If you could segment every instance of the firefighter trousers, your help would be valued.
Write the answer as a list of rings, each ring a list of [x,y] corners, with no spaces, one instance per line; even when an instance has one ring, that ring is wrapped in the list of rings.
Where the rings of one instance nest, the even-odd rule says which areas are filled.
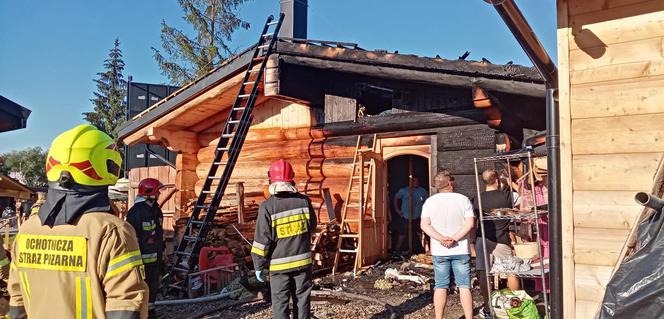
[[[145,265],[145,280],[148,286],[149,290],[148,308],[149,314],[148,319],[156,318],[156,311],[154,303],[160,288],[161,267],[159,267],[158,263],[151,263]]]
[[[312,267],[285,273],[278,273],[270,274],[270,280],[271,298],[273,314],[273,319],[286,319],[290,318],[289,307],[289,301],[292,297],[293,303],[292,315],[294,319],[310,319],[310,295],[312,288]]]

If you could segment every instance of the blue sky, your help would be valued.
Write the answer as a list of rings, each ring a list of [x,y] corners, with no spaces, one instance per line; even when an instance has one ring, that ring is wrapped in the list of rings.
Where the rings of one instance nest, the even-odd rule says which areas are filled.
[[[126,66],[125,77],[131,74],[136,82],[161,83],[166,82],[152,57],[151,46],[160,47],[160,24],[163,19],[173,25],[187,28],[176,0],[116,0],[24,1],[0,0],[0,94],[32,110],[27,129],[0,134],[0,153],[32,146],[47,147],[58,133],[83,122],[81,113],[92,109],[90,99],[95,88],[92,80],[102,69],[102,64],[115,38],[119,36]],[[404,53],[455,59],[465,51],[472,51],[469,59],[478,60],[484,57],[495,63],[505,63],[510,60],[520,64],[531,65],[514,38],[492,7],[481,0],[309,0],[308,38],[359,43],[362,48],[395,50]],[[518,4],[549,52],[555,59],[556,51],[555,0],[517,0]],[[251,30],[236,32],[232,46],[241,50],[255,41],[267,15],[279,12],[279,0],[252,0],[241,7],[241,16],[252,24]]]

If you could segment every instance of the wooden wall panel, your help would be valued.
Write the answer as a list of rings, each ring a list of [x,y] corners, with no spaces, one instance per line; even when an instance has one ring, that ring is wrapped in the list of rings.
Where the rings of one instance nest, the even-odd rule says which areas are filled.
[[[572,306],[576,308],[572,308],[575,317],[572,316],[568,318],[586,319],[587,318],[595,318],[601,302],[588,301],[582,300],[577,300]],[[567,318],[569,317],[564,317]]]
[[[587,119],[577,119],[572,121],[572,141],[574,154],[601,154],[624,153],[647,153],[664,151],[664,131],[662,127],[664,120],[664,112],[655,114],[635,115]]]
[[[495,149],[495,130],[484,124],[456,127],[451,127],[438,129],[438,138],[437,142],[439,151],[466,150],[474,150],[479,148],[488,149]]]
[[[630,229],[636,218],[642,208],[634,202],[634,198],[635,192],[631,191],[576,191],[574,195],[575,197],[573,208],[575,213],[574,220],[574,226],[588,228],[611,229]]]
[[[629,233],[629,229],[607,229],[587,228],[575,227],[574,234],[574,256],[576,264],[582,264],[613,267],[618,259],[620,252]]]
[[[621,43],[616,43],[609,46],[599,46],[588,48],[573,50],[570,51],[570,62],[572,72],[573,71],[602,68],[607,66],[624,65],[647,61],[660,61],[661,56],[660,51],[662,48],[664,37],[652,38]],[[659,73],[664,71],[658,69]]]
[[[275,99],[270,99],[265,102],[256,106],[253,112],[254,118],[252,124],[252,129],[264,129],[307,127],[312,126],[316,124],[312,117],[309,107],[304,105]]]
[[[627,16],[620,19],[604,21],[598,21],[601,15],[594,13],[575,16],[572,19],[572,40],[570,43],[570,49],[588,48],[602,46],[613,45],[613,44],[664,36],[664,16],[661,11],[631,16]],[[649,5],[643,2],[641,6]],[[638,0],[644,2],[649,1]]]
[[[473,159],[476,157],[486,157],[495,155],[495,149],[479,149],[477,150],[444,151],[438,153],[438,165],[439,169],[450,169],[454,175],[474,175],[474,163]],[[481,168],[487,165],[479,165]]]
[[[628,63],[617,65],[609,65],[588,69],[572,71],[570,77],[572,84],[576,84],[600,82],[613,80],[632,79],[661,75],[664,74],[664,61],[639,61],[637,62]]]
[[[599,266],[582,264],[578,264],[576,268],[575,283],[576,281],[576,294],[577,300],[582,300],[600,303],[602,300],[603,295],[596,292],[603,291],[606,287],[606,285],[611,276],[612,270],[612,266]]]
[[[558,45],[560,94],[561,148],[563,155],[561,160],[563,213],[564,283],[574,282],[575,290],[565,289],[565,318],[594,318],[603,297],[603,292],[635,217],[641,211],[631,199],[635,192],[650,189],[655,171],[664,148],[664,129],[661,124],[664,117],[664,54],[664,0],[558,0]],[[567,307],[571,300],[574,307]]]
[[[577,15],[605,10],[614,9],[618,8],[622,6],[633,5],[637,4],[652,1],[650,0],[584,0],[580,1],[572,1],[570,2],[568,11],[569,15]]]
[[[573,182],[575,191],[582,190],[590,190],[641,191],[650,189],[653,180],[653,176],[658,166],[661,155],[661,153],[640,153],[636,154],[618,154],[596,155],[574,155],[573,160]]]
[[[664,80],[664,76],[653,76],[644,78],[637,80],[630,79],[578,85],[572,87],[571,102],[575,106],[572,112],[572,118],[576,119],[643,114],[660,113],[664,112]]]

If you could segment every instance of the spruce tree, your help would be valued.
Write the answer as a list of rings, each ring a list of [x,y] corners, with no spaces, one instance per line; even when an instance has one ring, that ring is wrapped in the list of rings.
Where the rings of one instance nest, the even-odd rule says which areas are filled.
[[[107,133],[119,144],[118,135],[118,131],[120,126],[125,120],[127,85],[122,73],[125,65],[122,58],[122,52],[120,48],[120,41],[116,37],[113,48],[109,50],[108,58],[104,62],[104,72],[97,73],[98,78],[93,80],[96,84],[97,89],[94,93],[94,98],[90,100],[93,104],[94,108],[93,112],[83,112],[84,119],[101,130]]]
[[[249,29],[249,23],[238,18],[238,6],[249,0],[177,0],[184,13],[183,17],[197,33],[193,36],[186,35],[183,31],[170,26],[162,20],[161,40],[164,53],[153,47],[154,57],[162,71],[163,75],[167,76],[173,85],[182,86],[209,72],[234,53],[229,44],[233,34],[238,28]]]

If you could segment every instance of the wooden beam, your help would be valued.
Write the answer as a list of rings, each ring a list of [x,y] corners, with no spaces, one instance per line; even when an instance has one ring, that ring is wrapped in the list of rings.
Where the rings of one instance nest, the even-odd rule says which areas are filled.
[[[244,191],[244,187],[242,182],[238,182],[237,184],[236,182],[236,193],[237,207],[237,211],[238,223],[242,224],[246,222],[245,220],[244,211],[244,202],[245,196]]]
[[[563,318],[574,319],[576,315],[575,278],[574,243],[574,233],[573,186],[571,136],[571,110],[570,95],[569,46],[571,29],[569,23],[569,0],[557,0],[557,36],[558,40],[557,44],[559,71],[559,95],[560,151],[561,216],[560,216],[562,232],[562,262],[563,272],[562,276],[563,286]],[[576,317],[580,319],[590,317]]]
[[[408,112],[385,116],[375,116],[359,119],[355,122],[343,122],[326,124],[322,129],[326,134],[335,135],[351,135],[375,133],[394,131],[404,131],[408,130],[467,125],[484,123],[484,113],[480,110],[456,112],[453,114],[431,113]]]
[[[161,128],[149,127],[146,133],[147,136],[151,142],[162,144],[170,150],[175,152],[190,153],[196,153],[199,149],[198,136],[195,132],[180,130],[176,131],[172,131]]]

